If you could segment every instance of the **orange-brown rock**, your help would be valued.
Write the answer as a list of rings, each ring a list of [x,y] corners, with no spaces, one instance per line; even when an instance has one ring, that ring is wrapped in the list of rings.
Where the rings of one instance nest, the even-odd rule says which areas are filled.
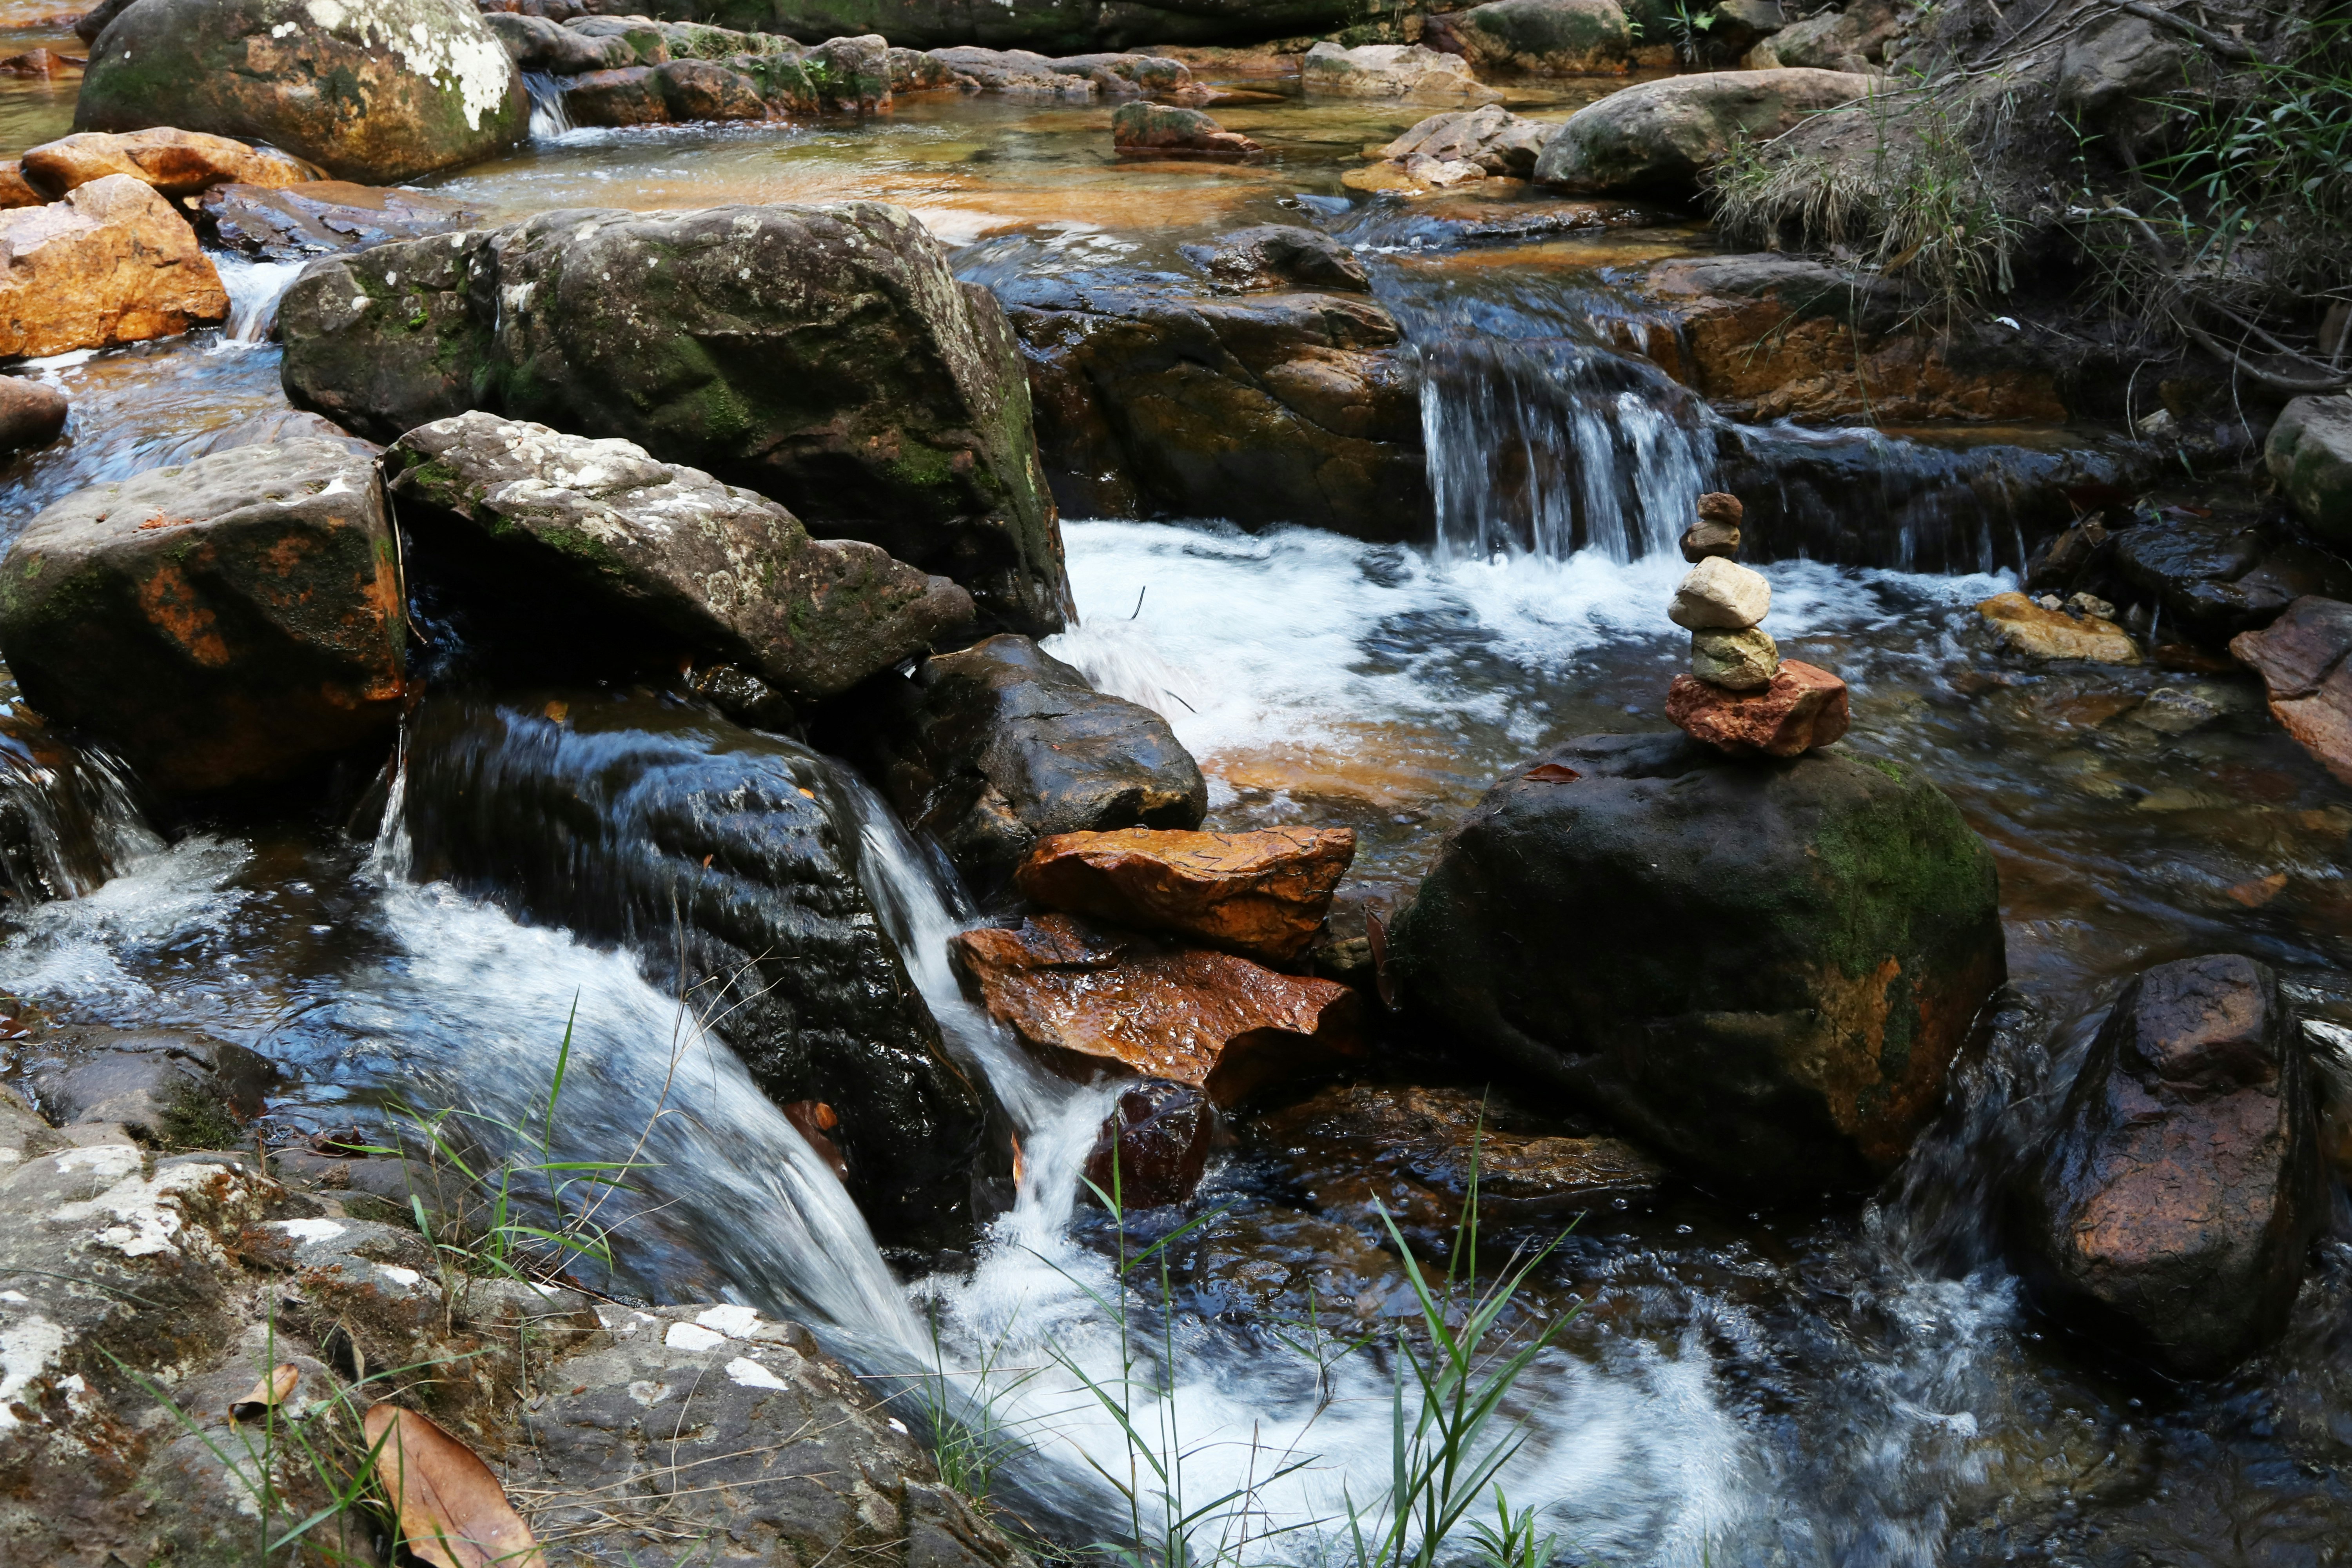
[[[1107,1068],[1199,1087],[1219,1106],[1232,1106],[1265,1085],[1318,1070],[1361,1049],[1362,1005],[1357,992],[1334,983],[1280,974],[1233,954],[1178,946],[1162,939],[1104,928],[1068,915],[1045,913],[1015,929],[981,928],[954,937],[950,951],[968,992],[1055,1069],[1078,1078]]]
[[[1846,732],[1850,720],[1846,686],[1837,676],[1801,661],[1784,659],[1769,684],[1753,690],[1732,690],[1678,675],[1669,690],[1665,709],[1668,719],[1691,736],[1733,755],[1766,754],[1785,758],[1835,742]]]
[[[228,301],[216,271],[199,246],[193,229],[155,190],[126,175],[111,175],[74,190],[62,202],[0,213],[0,357],[34,357],[173,335],[226,316]]]
[[[45,205],[48,198],[30,185],[24,177],[20,160],[11,159],[0,163],[0,209],[16,208]]]
[[[2272,712],[2283,727],[2321,762],[2338,781],[2352,786],[2352,605],[2315,595],[2296,599],[2266,630],[2239,634],[2230,644],[2231,652],[2263,676]]]
[[[30,149],[20,159],[25,179],[35,188],[55,198],[99,179],[120,174],[136,179],[172,197],[194,196],[217,184],[241,184],[276,188],[307,183],[322,177],[315,166],[290,155],[222,136],[163,127],[121,134],[93,132],[72,134]]]
[[[1202,1176],[1218,1121],[1214,1109],[1201,1089],[1163,1080],[1143,1083],[1122,1092],[1112,1114],[1105,1119],[1084,1168],[1088,1198],[1098,1193],[1115,1197],[1122,1210],[1161,1206],[1184,1201],[1193,1193]]]
[[[1356,850],[1353,829],[1300,827],[1231,833],[1138,827],[1057,835],[1041,841],[1015,874],[1022,893],[1050,908],[1191,937],[1269,963],[1293,962],[1307,950]]]

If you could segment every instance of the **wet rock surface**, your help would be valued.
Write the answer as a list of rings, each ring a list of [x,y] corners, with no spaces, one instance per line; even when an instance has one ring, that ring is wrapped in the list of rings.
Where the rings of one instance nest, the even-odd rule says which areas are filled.
[[[2298,598],[2265,631],[2242,633],[2231,642],[2231,652],[2263,676],[2273,716],[2340,782],[2352,785],[2352,604],[2315,597]]]
[[[2019,592],[1995,595],[1976,608],[2009,649],[2039,659],[2077,660],[2122,665],[2140,663],[2140,651],[2126,631],[2105,616],[2049,605]]]
[[[69,412],[68,399],[55,388],[20,376],[0,377],[0,453],[10,453],[47,445],[62,431]]]
[[[1783,762],[1737,762],[1675,735],[1590,737],[1559,746],[1496,787],[1451,834],[1414,901],[1388,932],[1389,967],[1406,1007],[1447,1043],[1452,1061],[1517,1078],[1598,1111],[1685,1168],[1757,1196],[1859,1183],[1896,1161],[1941,1100],[1946,1068],[2005,969],[1992,856],[1939,790],[1918,772],[1826,751]]]
[[[216,244],[257,260],[289,261],[460,230],[478,224],[483,215],[463,204],[425,193],[321,179],[307,184],[276,187],[242,184],[215,184],[205,191],[199,210]]]
[[[780,500],[818,533],[858,538],[971,589],[985,624],[1041,635],[1061,628],[1070,606],[1056,517],[1037,461],[1019,353],[992,298],[954,281],[937,242],[900,208],[861,203],[832,206],[723,207],[681,214],[562,213],[453,240],[425,239],[314,263],[288,292],[278,313],[289,397],[362,434],[390,441],[414,426],[477,408],[587,436],[618,437]]]
[[[1529,178],[1544,144],[1558,129],[1557,124],[1531,120],[1490,104],[1475,110],[1448,111],[1420,121],[1381,149],[1383,163],[1375,168],[1393,168],[1397,175],[1418,185],[1455,184],[1468,182],[1466,164],[1484,177]],[[1359,179],[1370,171],[1350,171],[1346,179],[1351,188],[1380,188],[1381,181]]]
[[[937,840],[974,889],[984,896],[999,889],[1043,837],[1133,826],[1196,827],[1206,810],[1207,790],[1199,768],[1157,713],[1094,689],[1077,670],[1044,653],[1029,638],[1005,634],[921,662],[909,678],[881,677],[849,699],[852,710],[820,731],[857,762],[910,827]]]
[[[1214,243],[1183,246],[1182,254],[1203,269],[1217,293],[1240,293],[1291,288],[1369,293],[1371,283],[1362,263],[1338,241],[1316,229],[1285,225],[1264,225],[1223,235]]]
[[[61,1127],[113,1124],[150,1144],[178,1149],[220,1147],[240,1142],[239,1129],[261,1111],[272,1073],[265,1060],[244,1047],[193,1032],[130,1031],[84,1027],[45,1039],[29,1052],[17,1081],[50,1121]]]
[[[29,700],[48,719],[108,739],[153,788],[203,792],[295,776],[351,748],[390,738],[404,689],[404,637],[394,547],[373,463],[329,441],[298,439],[240,448],[83,490],[34,518],[0,566],[0,648]]]
[[[1259,154],[1264,150],[1248,137],[1224,130],[1213,118],[1198,110],[1144,102],[1123,104],[1112,117],[1113,148],[1122,159],[1202,158],[1215,160],[1242,160]]]
[[[795,700],[833,695],[971,625],[971,598],[960,587],[895,561],[876,546],[855,541],[814,542],[783,507],[691,468],[656,462],[631,442],[574,437],[475,412],[408,431],[385,455],[386,483],[418,541],[420,570],[445,555],[484,582],[484,591],[512,602],[541,601],[548,627],[593,626],[592,638],[609,637],[611,620],[642,620],[699,654],[740,662]]]
[[[1702,72],[1637,84],[1576,112],[1547,145],[1533,175],[1538,182],[1572,194],[1591,195],[1629,191],[1694,192],[1700,174],[1727,154],[1738,138],[1765,139],[1788,132],[1808,115],[1867,96],[1873,79],[1833,71],[1785,67],[1769,70]]]
[[[229,303],[215,269],[187,225],[163,196],[130,175],[110,175],[76,188],[58,202],[0,211],[0,240],[12,260],[0,279],[0,357],[33,357],[105,347],[176,334],[226,316]]]
[[[1124,1091],[1101,1126],[1083,1168],[1083,1179],[1092,1185],[1085,1195],[1099,1205],[1107,1194],[1124,1210],[1160,1207],[1186,1201],[1199,1185],[1218,1127],[1215,1107],[1199,1089],[1178,1083],[1153,1080]]]
[[[775,1103],[822,1102],[838,1116],[830,1135],[846,1160],[845,1187],[885,1244],[961,1246],[1010,1172],[1010,1150],[984,1080],[948,1056],[936,1024],[884,931],[859,877],[860,835],[825,762],[806,747],[659,700],[570,691],[531,700],[429,700],[411,725],[406,814],[420,877],[450,879],[528,917],[633,947],[664,989],[695,996],[760,1087]]]
[[[1787,759],[1842,739],[1851,722],[1846,686],[1838,677],[1801,660],[1780,660],[1771,677],[1750,688],[1739,689],[1688,675],[1677,675],[1669,689],[1664,709],[1669,720],[1695,738],[1734,757],[1762,755]]]
[[[19,162],[26,182],[53,200],[79,186],[113,174],[127,174],[173,198],[192,197],[220,184],[237,184],[270,188],[303,184],[320,178],[318,170],[299,159],[226,138],[165,127],[123,134],[82,132],[32,147]]]
[[[2268,966],[2232,954],[2160,964],[2131,980],[2092,1046],[2042,1159],[2020,1179],[2020,1222],[2034,1279],[2053,1306],[2095,1334],[2116,1334],[2179,1373],[2211,1376],[2251,1353],[2283,1330],[2305,1269],[2308,1247],[2327,1218],[2309,1071],[2299,1027]]]
[[[2352,395],[2294,397],[2281,413],[2267,439],[2264,455],[2265,467],[2279,484],[2300,520],[2320,540],[2340,549],[2352,547]]]
[[[1022,894],[1051,909],[1108,920],[1125,926],[1186,936],[1267,963],[1286,964],[1303,955],[1318,930],[1356,848],[1353,829],[1276,828],[1237,834],[1139,828],[1059,835],[1041,841],[1015,873]]]

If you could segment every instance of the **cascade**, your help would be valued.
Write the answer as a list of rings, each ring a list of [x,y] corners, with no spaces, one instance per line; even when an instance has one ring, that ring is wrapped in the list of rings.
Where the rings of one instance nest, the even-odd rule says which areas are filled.
[[[0,727],[0,902],[25,905],[84,896],[139,858],[163,847],[131,797],[124,770],[103,752],[61,744],[36,724],[9,717]]]
[[[574,129],[564,103],[565,86],[559,78],[544,72],[524,72],[524,80],[530,101],[529,132],[533,139],[553,139]]]

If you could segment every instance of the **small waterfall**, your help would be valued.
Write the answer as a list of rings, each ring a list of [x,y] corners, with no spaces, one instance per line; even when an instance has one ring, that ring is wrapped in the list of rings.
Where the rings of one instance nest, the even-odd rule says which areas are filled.
[[[229,314],[222,329],[218,346],[222,349],[252,347],[267,342],[273,329],[276,313],[282,297],[304,267],[304,262],[262,261],[216,253],[212,257],[230,301]]]
[[[135,860],[161,850],[164,842],[149,827],[132,799],[125,770],[103,752],[58,743],[36,724],[11,717],[0,724],[0,903],[28,904],[85,896]]]
[[[575,129],[565,106],[565,86],[561,79],[546,72],[525,72],[524,79],[530,106],[529,123],[529,134],[535,139],[551,139]]]

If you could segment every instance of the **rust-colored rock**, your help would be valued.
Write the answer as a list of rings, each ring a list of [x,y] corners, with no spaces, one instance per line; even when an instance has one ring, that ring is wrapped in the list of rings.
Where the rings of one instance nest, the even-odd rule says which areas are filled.
[[[94,132],[76,133],[30,149],[20,159],[24,176],[30,185],[54,198],[109,175],[128,175],[170,197],[193,196],[219,184],[238,184],[276,188],[308,183],[321,177],[315,166],[287,154],[226,137],[163,127],[121,134]]]
[[[1360,1051],[1362,1006],[1357,992],[1334,983],[1280,974],[1235,955],[1179,946],[1157,938],[1111,930],[1061,913],[1033,917],[1018,930],[982,928],[954,937],[950,950],[968,991],[1055,1068],[1078,1078],[1108,1068],[1201,1088],[1218,1106],[1233,1106],[1265,1084],[1313,1072]]]
[[[0,209],[9,209],[46,205],[48,198],[25,180],[20,159],[10,159],[0,163]]]
[[[1357,837],[1352,829],[1299,826],[1235,834],[1141,827],[1058,835],[1041,841],[1015,874],[1022,893],[1051,908],[1189,937],[1276,964],[1295,960],[1305,952],[1329,907],[1334,890],[1353,858]]]
[[[1097,1202],[1096,1192],[1115,1196],[1122,1211],[1174,1205],[1190,1197],[1202,1178],[1216,1126],[1216,1110],[1202,1092],[1188,1085],[1156,1080],[1123,1091],[1112,1114],[1105,1119],[1083,1171],[1091,1186],[1083,1195]]]
[[[228,302],[215,268],[203,252],[192,228],[154,189],[126,175],[110,175],[74,190],[60,202],[0,213],[0,357],[35,357],[168,336],[226,317]]]
[[[2338,781],[2352,786],[2352,604],[2306,595],[2293,602],[2266,630],[2242,633],[2230,643],[2231,651],[2263,677],[2272,712],[2283,727],[2318,759]]]
[[[1766,754],[1785,758],[1836,742],[1850,725],[1847,688],[1838,677],[1801,661],[1784,659],[1772,681],[1759,689],[1738,691],[1715,686],[1686,675],[1677,676],[1668,692],[1665,710],[1668,719],[1693,737],[1733,755]]]

